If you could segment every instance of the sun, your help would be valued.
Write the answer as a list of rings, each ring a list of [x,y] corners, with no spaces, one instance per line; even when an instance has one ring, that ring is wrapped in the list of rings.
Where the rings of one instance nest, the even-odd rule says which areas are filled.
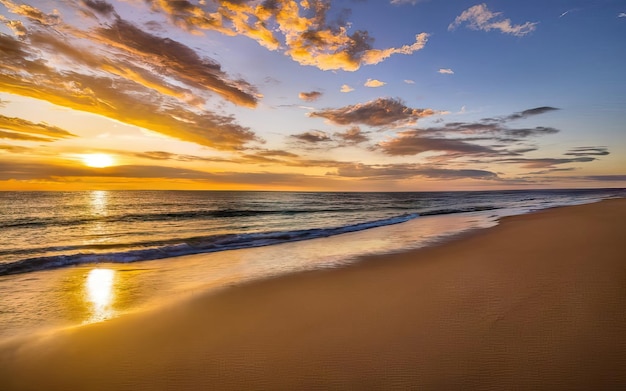
[[[99,153],[94,153],[92,154],[85,154],[81,156],[83,163],[87,166],[97,168],[101,168],[108,167],[114,164],[114,160],[113,157],[107,154]]]

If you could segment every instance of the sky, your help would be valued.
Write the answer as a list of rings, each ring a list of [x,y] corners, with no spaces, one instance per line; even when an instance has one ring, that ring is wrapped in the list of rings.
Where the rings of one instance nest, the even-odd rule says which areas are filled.
[[[83,190],[132,189],[348,191],[422,191],[626,187],[626,2],[620,0],[443,1],[439,0],[176,0],[25,0],[0,0],[0,190]]]

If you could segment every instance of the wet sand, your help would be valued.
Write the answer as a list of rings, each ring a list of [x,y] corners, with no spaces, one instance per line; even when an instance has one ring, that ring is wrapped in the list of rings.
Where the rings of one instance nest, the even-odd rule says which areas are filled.
[[[7,342],[0,346],[0,390],[252,390],[411,389],[440,390],[465,389],[520,389],[573,390],[626,389],[626,199],[618,199],[587,205],[559,208],[504,219],[499,226],[477,232],[437,246],[398,254],[372,257],[344,268],[301,273],[260,281],[194,297],[147,312],[128,315],[113,320]]]

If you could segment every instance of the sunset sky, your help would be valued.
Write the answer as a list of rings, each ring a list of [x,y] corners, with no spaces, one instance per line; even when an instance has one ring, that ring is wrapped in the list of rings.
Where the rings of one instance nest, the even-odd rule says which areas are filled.
[[[0,0],[0,190],[165,189],[210,189],[408,191],[594,187],[625,187],[626,179],[626,3],[622,0],[477,1],[399,0],[290,1],[286,0],[129,0],[121,1],[87,0],[32,1]]]

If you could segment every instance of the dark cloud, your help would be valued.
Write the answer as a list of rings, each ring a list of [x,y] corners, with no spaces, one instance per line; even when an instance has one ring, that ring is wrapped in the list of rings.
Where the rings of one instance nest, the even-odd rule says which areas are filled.
[[[555,134],[559,132],[559,130],[555,128],[550,127],[546,127],[538,126],[540,127],[530,128],[504,129],[501,131],[506,135],[518,138],[525,138],[533,136],[543,135],[550,134]]]
[[[626,175],[593,175],[591,176],[587,176],[581,177],[581,179],[595,181],[611,181],[622,182],[626,182]]]
[[[375,100],[360,104],[352,105],[336,109],[327,109],[310,113],[309,117],[317,117],[324,118],[335,124],[342,125],[352,125],[361,124],[376,127],[407,125],[416,123],[418,119],[434,115],[435,111],[431,109],[419,109],[407,107],[400,99],[384,98],[380,98]]]
[[[509,128],[507,125],[508,122],[527,118],[533,116],[557,110],[559,109],[552,107],[545,106],[526,110],[501,117],[484,118],[475,122],[458,122],[446,123],[443,127],[430,128],[425,130],[435,133],[454,132],[465,134],[499,133],[512,138],[524,138],[548,134],[554,134],[559,132],[557,128],[539,126],[534,128]]]
[[[598,147],[577,147],[571,149],[563,155],[571,156],[605,156],[610,154],[607,147],[600,146]]]
[[[111,16],[116,14],[114,7],[109,3],[103,0],[81,0],[81,3],[90,9],[104,16]]]
[[[313,91],[309,92],[300,92],[298,97],[302,100],[311,102],[316,100],[320,98],[322,95],[322,93],[318,91]]]
[[[468,154],[478,154],[499,155],[498,151],[485,146],[470,143],[466,141],[459,139],[433,138],[424,136],[419,130],[410,130],[408,131],[400,132],[397,137],[390,140],[378,143],[378,147],[386,154],[394,156],[399,156],[414,155],[425,152],[432,151],[457,153]]]
[[[559,110],[560,109],[548,106],[541,106],[543,107],[539,107],[522,111],[523,112],[515,113],[507,117],[504,117],[508,120],[513,120],[527,118],[527,117],[542,114],[547,112]]]
[[[312,130],[299,134],[292,135],[291,137],[309,143],[314,143],[327,142],[332,140],[328,133],[321,131],[316,130]]]
[[[574,158],[515,158],[498,160],[497,162],[501,163],[512,164],[519,164],[525,168],[554,168],[554,166],[571,163],[583,163],[590,162],[596,160],[596,158],[590,157],[578,157]]]
[[[342,177],[375,179],[406,179],[417,176],[434,179],[458,179],[462,178],[483,179],[497,179],[498,175],[490,171],[469,169],[445,169],[420,165],[406,164],[375,165],[355,164],[346,164],[339,167],[337,171],[337,175]]]

